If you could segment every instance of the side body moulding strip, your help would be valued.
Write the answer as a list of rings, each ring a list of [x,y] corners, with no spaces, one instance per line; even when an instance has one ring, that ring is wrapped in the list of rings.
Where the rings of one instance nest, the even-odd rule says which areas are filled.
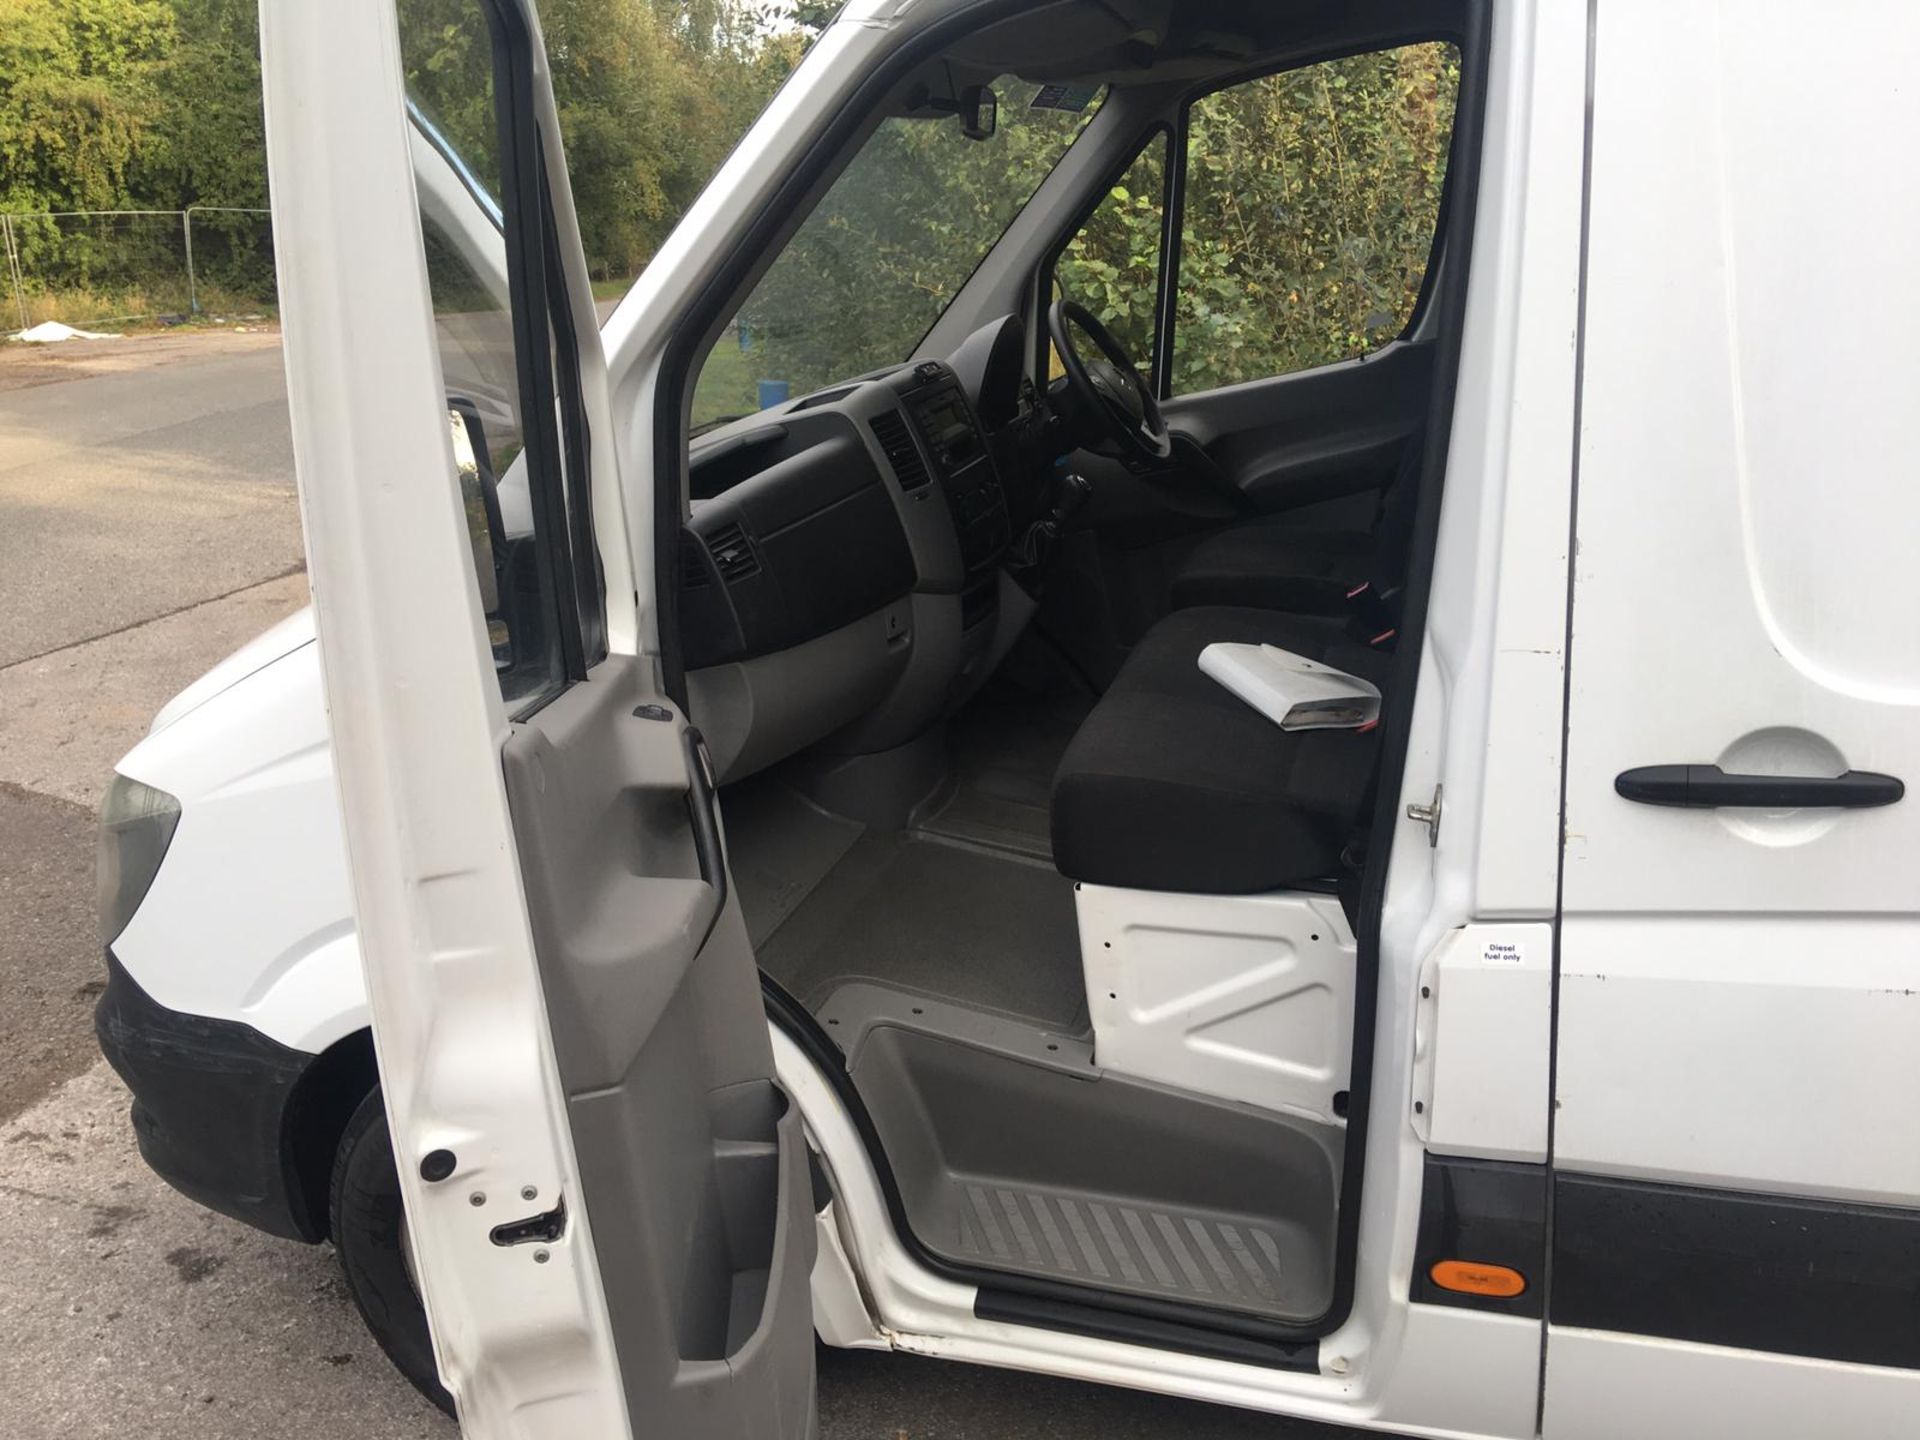
[[[1555,1177],[1553,1268],[1550,1320],[1556,1325],[1632,1333],[1729,1347],[1885,1366],[1920,1369],[1920,1210],[1694,1188],[1562,1173]]]

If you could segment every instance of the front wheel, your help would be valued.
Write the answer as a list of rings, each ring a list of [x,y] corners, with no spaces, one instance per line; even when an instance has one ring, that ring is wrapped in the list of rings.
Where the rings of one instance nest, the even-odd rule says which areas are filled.
[[[348,1287],[367,1327],[381,1348],[410,1383],[448,1415],[454,1414],[452,1398],[439,1380],[426,1315],[409,1267],[401,1193],[381,1093],[377,1088],[363,1100],[350,1119],[337,1152],[330,1189],[332,1237]]]

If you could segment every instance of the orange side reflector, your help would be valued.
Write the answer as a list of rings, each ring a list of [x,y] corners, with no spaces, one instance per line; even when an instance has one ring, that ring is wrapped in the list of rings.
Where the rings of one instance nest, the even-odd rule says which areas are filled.
[[[1524,1275],[1510,1267],[1457,1260],[1443,1260],[1433,1265],[1429,1273],[1433,1282],[1441,1288],[1453,1291],[1492,1297],[1512,1297],[1520,1295],[1527,1287]]]

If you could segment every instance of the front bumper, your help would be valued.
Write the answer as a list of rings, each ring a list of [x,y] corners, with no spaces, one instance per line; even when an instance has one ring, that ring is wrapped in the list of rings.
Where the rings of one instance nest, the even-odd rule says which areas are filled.
[[[107,951],[108,983],[96,1007],[95,1024],[101,1050],[132,1092],[131,1118],[142,1157],[169,1184],[202,1205],[281,1237],[315,1242],[325,1235],[324,1215],[315,1215],[296,1169],[286,1121],[300,1080],[317,1057],[281,1045],[244,1024],[170,1010],[152,999]]]

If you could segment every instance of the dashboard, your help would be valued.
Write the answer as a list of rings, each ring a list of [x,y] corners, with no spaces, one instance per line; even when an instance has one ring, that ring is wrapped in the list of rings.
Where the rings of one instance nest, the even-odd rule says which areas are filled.
[[[1001,613],[1011,595],[1016,628],[1031,612],[1003,574],[1018,525],[1031,507],[1025,477],[1046,467],[1031,451],[1033,392],[1024,377],[1024,326],[1011,316],[972,336],[949,360],[922,360],[794,400],[697,437],[689,448],[690,515],[680,541],[679,630],[694,717],[706,733],[722,779],[736,779],[835,734],[860,752],[889,748],[932,724],[977,683],[1011,639]]]
[[[901,408],[947,501],[955,529],[962,567],[968,577],[975,577],[1002,561],[1012,538],[1006,496],[984,430],[953,369],[938,362],[926,362],[914,367],[915,386],[901,394]],[[906,445],[897,439],[888,452],[889,462],[902,486],[922,473]]]

